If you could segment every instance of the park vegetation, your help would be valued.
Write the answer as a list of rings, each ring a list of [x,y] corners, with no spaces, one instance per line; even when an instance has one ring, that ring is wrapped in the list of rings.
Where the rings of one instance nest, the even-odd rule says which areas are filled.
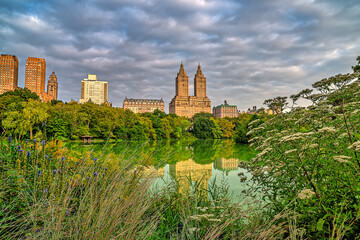
[[[32,140],[18,141],[11,138],[1,142],[0,163],[0,239],[180,239],[276,239],[285,235],[283,221],[280,225],[262,214],[262,201],[239,204],[232,203],[229,197],[227,183],[223,179],[219,185],[214,181],[209,182],[209,189],[203,189],[200,181],[192,181],[190,175],[188,180],[192,190],[188,193],[179,193],[177,182],[173,181],[169,185],[159,188],[153,185],[156,176],[156,169],[161,163],[156,164],[151,172],[148,167],[150,158],[135,152],[127,158],[104,152],[96,155],[91,150],[84,153],[66,148],[63,142],[55,140],[48,141]],[[277,217],[282,219],[287,217],[283,214]],[[135,151],[131,148],[127,151]]]
[[[88,135],[92,136],[96,139],[115,139],[150,140],[195,138],[206,139],[233,139],[238,142],[246,143],[247,124],[254,119],[267,119],[269,115],[262,113],[251,115],[244,113],[236,118],[228,118],[220,119],[214,118],[212,114],[202,113],[197,114],[191,119],[170,114],[157,110],[152,113],[135,114],[129,110],[125,110],[121,108],[114,108],[104,104],[100,106],[90,102],[81,104],[75,102],[65,103],[61,101],[53,101],[46,103],[40,101],[38,96],[27,89],[19,89],[0,95],[0,119],[2,132],[17,139],[31,139],[35,137],[39,139],[75,140],[79,140],[81,136]]]
[[[260,153],[248,164],[252,170],[253,180],[258,182],[258,187],[269,204],[268,215],[276,214],[287,209],[292,211],[296,219],[296,226],[306,239],[360,239],[360,225],[360,84],[360,57],[357,57],[358,65],[353,67],[354,73],[341,74],[320,80],[312,85],[313,89],[306,89],[297,94],[291,95],[291,112],[283,113],[263,123],[257,120],[250,123],[251,130],[247,133],[251,137],[250,142]],[[287,104],[287,97],[278,97],[264,101],[268,106],[284,109]],[[311,101],[311,105],[307,107],[300,107],[295,104],[301,97]]]

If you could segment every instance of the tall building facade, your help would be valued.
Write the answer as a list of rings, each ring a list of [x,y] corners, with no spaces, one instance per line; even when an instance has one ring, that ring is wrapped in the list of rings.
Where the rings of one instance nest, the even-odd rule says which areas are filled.
[[[90,101],[96,104],[100,104],[107,103],[108,99],[108,82],[104,81],[99,81],[97,80],[97,76],[92,74],[88,74],[88,78],[81,81],[81,97],[79,101],[81,103],[89,102]]]
[[[32,57],[28,57],[25,68],[25,87],[34,92],[42,99],[44,100],[44,97],[46,97],[45,90],[45,84],[46,64],[45,59],[41,58]]]
[[[51,96],[54,100],[58,100],[58,88],[57,75],[56,77],[54,70],[49,77],[49,78],[47,86],[47,94]]]
[[[181,63],[179,72],[177,75],[175,83],[176,93],[175,97],[171,101],[169,105],[169,113],[173,113],[179,116],[185,116],[190,118],[197,113],[204,112],[211,113],[211,102],[206,94],[206,79],[203,74],[199,63],[197,71],[194,78],[194,96],[189,96],[189,78],[186,73],[184,68],[183,63]]]
[[[13,55],[1,54],[0,61],[0,94],[1,94],[7,91],[11,91],[15,90],[18,86],[18,69],[19,63],[17,57]]]
[[[229,105],[225,99],[224,104],[218,105],[220,106],[213,107],[213,113],[214,117],[218,118],[231,117],[238,117],[238,113],[237,106],[235,105]]]
[[[128,98],[126,97],[123,103],[123,107],[124,109],[128,109],[134,112],[135,113],[143,113],[150,112],[150,113],[157,109],[164,112],[164,103],[163,99],[136,99]]]

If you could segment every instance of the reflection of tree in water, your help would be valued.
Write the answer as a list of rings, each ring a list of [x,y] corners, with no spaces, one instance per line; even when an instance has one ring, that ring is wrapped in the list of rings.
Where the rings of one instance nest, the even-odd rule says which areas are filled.
[[[142,163],[148,166],[155,165],[158,167],[165,166],[167,163],[174,164],[180,161],[185,161],[191,158],[198,164],[208,164],[213,162],[217,159],[223,158],[228,159],[235,158],[241,161],[248,161],[256,155],[255,151],[250,149],[247,145],[236,144],[230,140],[207,140],[185,141],[164,141],[126,141],[103,143],[96,143],[89,146],[84,146],[79,143],[70,143],[67,147],[83,153],[91,151],[96,158],[100,159],[104,159],[111,154],[112,158],[118,159],[119,161],[128,160],[132,160],[135,162]]]
[[[168,146],[164,150],[162,145],[158,146],[160,149],[156,151],[159,151],[159,154],[155,154],[154,157],[154,161],[165,163],[175,163],[179,161],[184,161],[190,158],[191,156],[191,149],[188,148],[189,143],[185,141],[168,141]]]
[[[205,164],[214,162],[216,159],[221,158],[232,158],[233,156],[234,148],[234,144],[232,141],[216,140],[198,140],[194,142],[191,145],[193,149],[193,158],[196,163]]]
[[[235,148],[234,149],[234,157],[239,159],[240,161],[244,161],[248,162],[257,155],[258,152],[254,149],[249,147],[247,144],[237,144]]]
[[[172,177],[177,182],[178,186],[178,192],[182,194],[189,195],[191,192],[191,185],[196,186],[197,193],[207,198],[208,182],[212,175],[212,163],[206,164],[199,164],[195,162],[190,158],[186,161],[181,161],[174,164],[170,164],[169,168],[170,170],[170,174]]]

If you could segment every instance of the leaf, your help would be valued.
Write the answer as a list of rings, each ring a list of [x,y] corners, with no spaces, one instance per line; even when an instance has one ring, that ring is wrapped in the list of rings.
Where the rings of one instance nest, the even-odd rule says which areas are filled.
[[[319,222],[318,220],[316,228],[318,231],[322,231],[323,230],[323,226],[325,222],[325,220],[323,219],[319,219]]]

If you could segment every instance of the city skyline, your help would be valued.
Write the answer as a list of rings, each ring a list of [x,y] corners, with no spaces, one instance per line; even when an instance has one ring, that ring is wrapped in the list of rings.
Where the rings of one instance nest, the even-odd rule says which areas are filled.
[[[18,87],[24,87],[25,59],[30,56],[46,59],[48,73],[55,71],[59,79],[59,99],[68,102],[73,98],[79,101],[81,88],[81,80],[89,73],[96,74],[101,79],[109,82],[109,101],[116,107],[121,107],[123,100],[126,96],[134,98],[164,98],[166,113],[169,102],[173,96],[175,75],[182,60],[187,67],[186,72],[195,73],[199,61],[207,79],[207,94],[215,107],[226,99],[243,111],[254,105],[261,107],[264,100],[278,96],[288,96],[310,86],[314,82],[339,73],[352,72],[350,66],[355,65],[355,59],[360,53],[360,21],[358,14],[360,3],[356,1],[326,1],[304,0],[291,2],[282,0],[270,1],[242,1],[220,0],[206,1],[202,0],[146,1],[118,1],[112,0],[96,1],[64,1],[58,2],[49,0],[45,3],[40,1],[14,1],[0,3],[0,39],[1,53],[18,56],[19,66]],[[194,85],[190,82],[189,91],[194,92]]]

